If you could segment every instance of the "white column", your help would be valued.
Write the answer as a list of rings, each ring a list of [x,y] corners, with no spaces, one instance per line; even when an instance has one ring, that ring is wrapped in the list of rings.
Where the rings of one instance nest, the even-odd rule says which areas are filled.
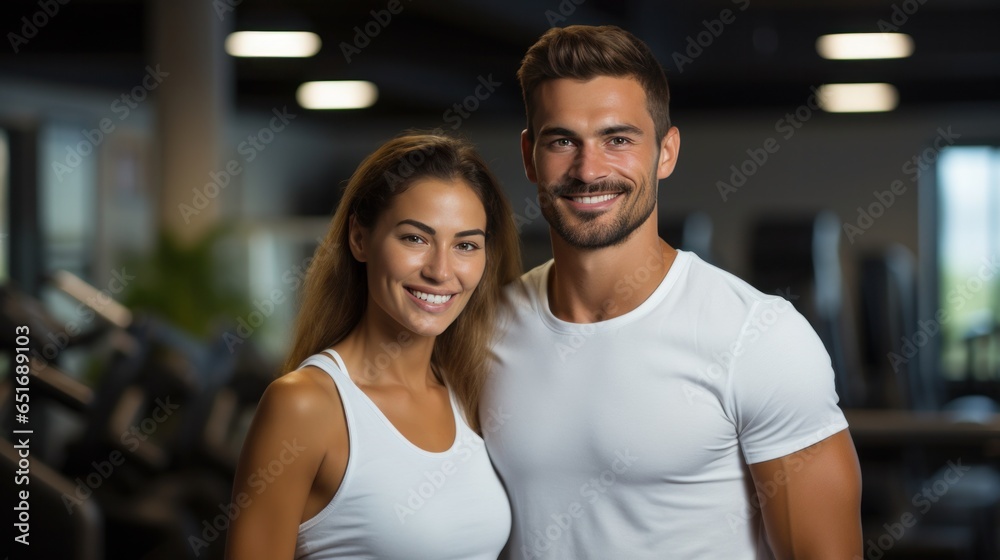
[[[185,242],[194,241],[217,221],[226,202],[226,191],[220,191],[213,197],[197,197],[193,189],[210,196],[213,189],[204,189],[211,180],[209,174],[220,170],[224,148],[226,116],[232,101],[233,74],[231,60],[224,51],[224,38],[235,17],[232,11],[216,12],[212,3],[204,0],[151,0],[149,27],[152,32],[152,56],[148,66],[165,74],[156,91],[156,121],[154,155],[154,186],[159,189],[158,206],[158,224]]]

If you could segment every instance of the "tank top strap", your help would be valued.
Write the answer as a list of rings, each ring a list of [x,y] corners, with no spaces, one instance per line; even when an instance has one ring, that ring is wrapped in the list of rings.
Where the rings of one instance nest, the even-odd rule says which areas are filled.
[[[298,367],[313,366],[318,367],[327,373],[334,381],[338,390],[343,391],[346,387],[357,387],[347,373],[347,368],[341,357],[333,349],[328,349],[323,352],[311,355],[302,362]]]
[[[454,391],[453,392],[449,386],[449,396],[456,423],[457,437],[467,437],[468,433],[479,437],[471,428],[463,408],[459,402],[457,396]]]
[[[347,368],[345,363],[340,355],[335,350],[331,349],[327,349],[322,352],[323,355],[331,357],[334,360],[340,371],[346,375],[347,373]]]

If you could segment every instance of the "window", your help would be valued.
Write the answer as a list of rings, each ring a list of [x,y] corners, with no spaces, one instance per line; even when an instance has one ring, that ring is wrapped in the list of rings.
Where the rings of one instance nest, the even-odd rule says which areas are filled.
[[[1000,146],[955,146],[942,149],[937,167],[937,228],[936,251],[938,316],[936,320],[940,326],[940,363],[943,375],[950,380],[1000,381],[1000,276]]]

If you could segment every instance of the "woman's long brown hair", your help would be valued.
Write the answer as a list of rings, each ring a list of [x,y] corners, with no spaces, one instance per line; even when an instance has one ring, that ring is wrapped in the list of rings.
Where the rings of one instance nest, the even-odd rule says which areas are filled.
[[[435,341],[431,362],[461,403],[470,426],[479,432],[478,402],[489,370],[490,350],[501,308],[505,303],[503,285],[517,278],[521,270],[519,241],[510,205],[496,179],[470,143],[434,132],[427,133],[409,132],[388,141],[364,160],[349,180],[323,243],[316,249],[306,274],[300,311],[295,323],[292,348],[284,365],[283,372],[295,370],[307,357],[331,347],[346,337],[361,321],[368,299],[366,266],[353,258],[348,243],[350,217],[354,216],[361,226],[371,228],[393,198],[419,179],[462,180],[474,190],[484,206],[487,215],[486,266],[482,279],[462,313]]]

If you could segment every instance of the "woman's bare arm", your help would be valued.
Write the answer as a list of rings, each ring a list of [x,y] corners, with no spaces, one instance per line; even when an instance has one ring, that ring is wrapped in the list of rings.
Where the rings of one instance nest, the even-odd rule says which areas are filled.
[[[346,457],[347,450],[346,427],[340,402],[333,389],[324,386],[304,368],[288,374],[272,382],[261,399],[242,449],[234,485],[232,503],[238,513],[230,523],[226,554],[226,560],[293,559],[299,525],[314,481],[328,450],[342,446]]]

